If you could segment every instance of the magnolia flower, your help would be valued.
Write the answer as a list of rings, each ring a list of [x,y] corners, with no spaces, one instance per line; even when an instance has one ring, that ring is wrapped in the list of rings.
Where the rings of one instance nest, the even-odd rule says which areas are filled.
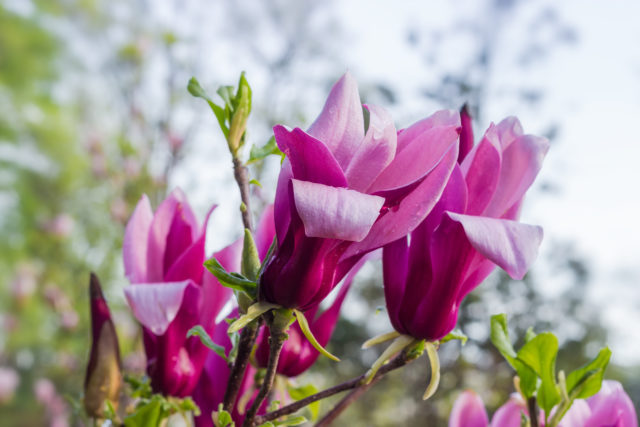
[[[289,377],[295,377],[303,373],[313,365],[320,354],[313,346],[304,335],[297,322],[290,326],[287,332],[288,338],[285,342],[281,351],[276,373]],[[355,275],[359,269],[358,264],[349,274],[335,299],[329,308],[317,316],[319,305],[304,313],[312,333],[322,347],[326,346],[330,339],[339,318],[340,310]],[[263,327],[260,334],[255,355],[258,367],[267,368],[270,350],[269,341],[269,331]]]
[[[581,399],[575,400],[569,411],[565,414],[560,422],[559,427],[601,427],[605,426],[628,427],[638,427],[637,416],[633,404],[619,382],[604,380],[599,393],[585,400]],[[514,395],[502,406],[496,411],[490,423],[481,398],[472,391],[465,391],[457,399],[452,409],[449,420],[449,427],[520,427],[523,413],[528,416],[527,406],[520,395]],[[543,420],[542,412],[538,419]]]
[[[383,266],[385,297],[391,322],[399,333],[430,341],[441,339],[453,329],[457,320],[459,306],[465,296],[483,281],[496,265],[501,266],[513,279],[521,279],[535,258],[543,233],[540,227],[515,222],[525,193],[536,177],[548,148],[548,141],[544,138],[524,134],[517,118],[508,118],[496,125],[491,125],[478,145],[472,148],[468,144],[461,164],[455,166],[441,198],[426,219],[407,237],[402,237],[386,246],[383,251]],[[463,109],[462,135],[472,139],[469,119]]]
[[[117,409],[119,393],[122,381],[120,351],[116,332],[109,309],[102,293],[100,283],[96,275],[92,273],[90,280],[90,301],[92,332],[92,343],[85,377],[84,390],[84,406],[88,415],[95,418],[102,418],[105,405],[105,401],[109,400]]]
[[[278,246],[260,280],[260,300],[306,311],[320,303],[364,254],[404,236],[415,228],[428,214],[438,199],[456,162],[460,121],[457,113],[442,111],[397,133],[390,115],[378,106],[362,106],[355,80],[347,73],[333,87],[322,112],[307,132],[297,128],[290,130],[282,126],[275,126],[274,132],[277,145],[286,155],[279,177],[275,203],[276,230]]]
[[[198,337],[187,338],[187,332],[192,326],[201,325],[210,334],[215,326],[215,318],[231,295],[231,290],[220,286],[214,276],[204,270],[206,226],[210,213],[201,229],[184,195],[180,190],[174,190],[160,205],[154,215],[147,197],[143,195],[126,227],[123,248],[125,272],[132,285],[125,288],[126,298],[137,320],[142,324],[145,351],[147,356],[147,370],[154,391],[181,397],[189,395],[197,383],[209,350],[200,341]],[[223,261],[230,257],[237,257],[240,241],[213,255]]]

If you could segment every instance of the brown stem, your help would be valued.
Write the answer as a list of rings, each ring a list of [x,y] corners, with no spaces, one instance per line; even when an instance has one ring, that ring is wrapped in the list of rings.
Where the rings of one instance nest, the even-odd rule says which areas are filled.
[[[253,422],[260,407],[271,390],[276,375],[279,358],[284,342],[288,337],[287,333],[282,330],[275,330],[275,329],[270,322],[270,338],[269,336],[270,351],[268,363],[263,381],[258,394],[252,404],[246,415],[243,423],[243,427],[249,427],[253,425]]]
[[[256,340],[261,321],[252,322],[243,329],[241,333],[238,345],[238,350],[236,358],[231,370],[224,397],[223,404],[224,411],[231,412],[235,404],[253,347]]]
[[[241,199],[244,206],[241,211],[242,215],[243,224],[246,229],[253,231],[250,207],[250,195],[248,173],[247,167],[243,163],[238,157],[234,156],[233,158],[234,176],[240,191]]]
[[[369,383],[356,388],[349,393],[324,416],[314,427],[323,427],[330,426],[333,421],[350,405],[353,403],[383,377],[381,376],[377,376]]]
[[[531,427],[539,427],[538,416],[538,414],[536,402],[536,398],[531,396],[528,400],[528,408],[531,425]]]
[[[255,418],[255,426],[295,412],[304,407],[314,402],[331,396],[344,391],[354,389],[363,386],[366,380],[366,373],[360,376],[302,399],[292,403],[277,410]],[[372,383],[382,376],[389,372],[405,365],[417,357],[408,357],[404,351],[390,362],[381,367],[372,381]]]

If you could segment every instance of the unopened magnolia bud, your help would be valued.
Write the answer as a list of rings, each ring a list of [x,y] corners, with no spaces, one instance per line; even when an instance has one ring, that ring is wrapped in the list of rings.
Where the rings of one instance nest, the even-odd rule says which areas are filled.
[[[95,418],[102,418],[105,406],[105,401],[109,400],[113,407],[117,408],[119,393],[122,381],[120,351],[116,331],[106,302],[103,295],[99,281],[96,275],[92,273],[90,281],[90,304],[92,328],[92,344],[85,378],[84,393],[84,406],[88,415]]]

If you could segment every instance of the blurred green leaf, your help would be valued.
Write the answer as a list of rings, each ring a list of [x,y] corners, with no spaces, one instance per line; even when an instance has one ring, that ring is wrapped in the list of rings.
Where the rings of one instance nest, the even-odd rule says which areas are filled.
[[[249,164],[262,160],[270,155],[275,155],[284,156],[284,153],[281,152],[277,145],[274,137],[271,137],[268,142],[264,145],[260,147],[253,145],[250,151],[249,160],[246,162]]]
[[[558,339],[551,333],[547,332],[539,334],[524,345],[518,353],[517,358],[533,370],[540,377],[541,382],[537,397],[538,404],[545,412],[548,417],[552,408],[561,401],[561,396],[555,381],[555,363],[558,351]]]
[[[295,400],[300,400],[317,393],[319,391],[314,385],[309,383],[298,387],[289,386],[287,390],[291,398]],[[319,414],[320,408],[320,400],[307,405],[307,407],[311,413],[311,420],[314,421],[316,420]]]
[[[204,265],[220,282],[224,286],[240,291],[245,292],[254,299],[258,291],[256,282],[247,279],[236,273],[228,273],[214,257],[204,262]]]
[[[200,324],[191,328],[187,333],[187,337],[195,336],[199,337],[203,345],[207,347],[212,350],[226,361],[228,360],[226,356],[224,347],[215,343],[206,331]]]
[[[568,394],[572,397],[581,399],[585,399],[594,395],[600,390],[602,384],[604,373],[609,363],[611,356],[610,348],[606,347],[601,349],[597,356],[585,365],[569,374],[566,381]]]

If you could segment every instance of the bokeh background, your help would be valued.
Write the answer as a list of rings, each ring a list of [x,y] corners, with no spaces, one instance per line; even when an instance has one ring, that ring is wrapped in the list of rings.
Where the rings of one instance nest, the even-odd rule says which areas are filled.
[[[607,376],[621,380],[637,406],[640,402],[640,236],[640,183],[638,122],[640,115],[640,3],[635,1],[463,0],[422,2],[275,0],[164,1],[124,0],[4,0],[0,2],[0,424],[10,426],[67,426],[84,424],[79,405],[89,342],[87,287],[90,270],[99,273],[114,314],[128,373],[141,374],[144,368],[139,329],[127,310],[121,289],[126,285],[121,262],[121,243],[125,223],[141,194],[148,193],[154,206],[175,186],[181,186],[201,217],[212,203],[220,204],[210,224],[208,250],[221,248],[240,235],[239,198],[233,186],[230,157],[209,108],[186,93],[186,82],[194,75],[211,94],[220,85],[236,83],[239,73],[246,70],[254,95],[247,146],[265,144],[275,123],[306,127],[320,110],[331,85],[347,69],[358,79],[363,100],[389,108],[401,128],[441,108],[458,108],[466,101],[473,111],[477,136],[493,121],[517,114],[528,133],[546,135],[552,142],[546,164],[525,205],[522,220],[545,227],[545,238],[537,264],[523,281],[513,281],[496,272],[468,298],[461,312],[460,326],[471,338],[466,347],[453,342],[442,346],[443,375],[440,391],[427,403],[420,399],[428,374],[425,360],[389,376],[343,415],[338,424],[357,426],[427,425],[444,426],[450,406],[462,388],[478,390],[493,411],[512,390],[511,372],[488,343],[490,314],[507,312],[514,335],[522,337],[528,327],[556,332],[562,344],[558,368],[574,369],[608,343],[614,354]],[[362,373],[377,356],[377,350],[360,351],[360,342],[389,328],[385,313],[370,314],[384,304],[378,264],[367,265],[349,296],[330,349],[344,360],[336,366],[322,359],[304,379],[325,387]],[[278,161],[272,158],[251,171],[264,185],[253,194],[258,206],[272,201]]]

